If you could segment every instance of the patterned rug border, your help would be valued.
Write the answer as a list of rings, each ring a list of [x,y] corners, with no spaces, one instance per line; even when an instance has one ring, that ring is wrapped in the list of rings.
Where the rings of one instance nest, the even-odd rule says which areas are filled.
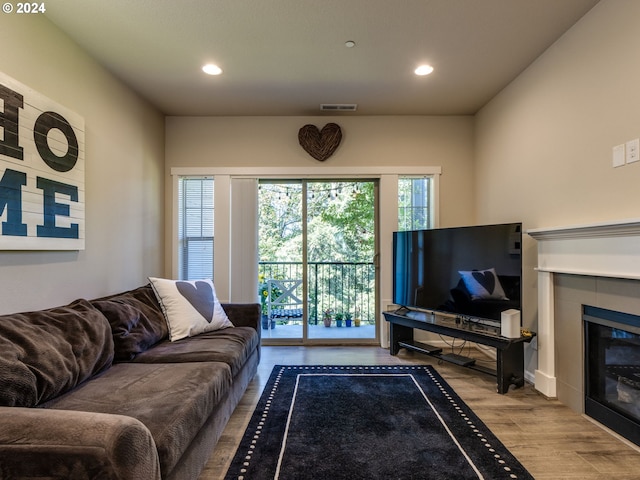
[[[507,479],[534,479],[520,463],[462,399],[431,365],[275,365],[257,404],[226,476],[225,480],[250,480],[250,476],[245,476],[251,465],[257,445],[262,435],[263,428],[268,421],[283,377],[287,372],[296,375],[307,374],[320,375],[324,373],[331,375],[393,375],[410,374],[414,372],[425,372],[430,379],[468,428],[468,435],[476,439],[480,450],[485,449],[488,455],[491,455]],[[456,437],[460,437],[461,433],[457,432],[452,438],[457,443]],[[478,472],[478,478],[490,479]],[[440,415],[435,406],[431,406],[439,417]],[[424,398],[430,403],[429,398]],[[501,454],[498,450],[503,450]]]

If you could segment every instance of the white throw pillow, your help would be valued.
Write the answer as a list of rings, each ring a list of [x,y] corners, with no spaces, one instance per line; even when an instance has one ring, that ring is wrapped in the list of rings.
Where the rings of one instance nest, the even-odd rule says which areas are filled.
[[[170,340],[174,341],[203,333],[233,326],[217,298],[213,282],[209,279],[190,281],[173,280],[149,277],[153,289],[160,304],[169,329]]]
[[[508,300],[494,268],[484,270],[464,271],[459,271],[465,285],[471,296],[472,300],[489,299]]]

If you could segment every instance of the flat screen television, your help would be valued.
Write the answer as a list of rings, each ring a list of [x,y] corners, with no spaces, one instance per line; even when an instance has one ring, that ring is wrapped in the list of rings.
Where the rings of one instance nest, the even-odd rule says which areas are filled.
[[[393,232],[393,302],[397,305],[410,309],[465,316],[472,319],[500,321],[502,311],[512,309],[521,310],[521,299],[522,257],[521,253],[522,223],[501,224]]]

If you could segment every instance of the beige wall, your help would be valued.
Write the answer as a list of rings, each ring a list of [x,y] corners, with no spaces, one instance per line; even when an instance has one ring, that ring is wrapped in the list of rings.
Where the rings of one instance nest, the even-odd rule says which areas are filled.
[[[640,136],[640,64],[637,60],[640,49],[640,30],[636,22],[640,15],[640,2],[621,0],[603,0],[492,101],[476,117],[476,211],[478,223],[523,220],[525,229],[597,222],[601,221],[640,217],[640,162],[613,169],[612,164],[612,147]],[[527,236],[524,240],[525,288],[524,306],[525,324],[535,327],[537,297],[535,272],[537,244]]]
[[[2,72],[82,116],[85,122],[86,202],[86,250],[77,252],[0,252],[0,314],[56,306],[80,297],[91,298],[141,285],[148,275],[160,275],[163,271],[163,238],[164,124],[162,116],[108,73],[41,15],[0,15],[0,68]]]
[[[345,115],[341,117],[169,117],[166,121],[166,169],[168,178],[171,167],[248,167],[287,167],[300,169],[320,166],[329,173],[336,167],[371,166],[441,166],[440,193],[441,210],[440,215],[440,226],[465,225],[474,223],[473,200],[473,118],[456,116],[448,117],[397,116],[351,117]],[[298,130],[306,124],[313,124],[321,128],[330,121],[341,125],[343,139],[335,154],[324,162],[318,162],[306,153],[298,144]],[[165,221],[171,225],[171,183],[167,177],[166,188],[167,208]],[[170,265],[170,251],[167,250],[166,264]]]
[[[640,63],[636,61],[640,49],[640,30],[636,22],[640,15],[640,1],[603,0],[485,108],[477,115],[477,175],[476,179],[478,219],[482,221],[520,217],[527,223],[527,228],[545,227],[638,217],[640,213],[640,162],[612,169],[612,147],[640,136]]]

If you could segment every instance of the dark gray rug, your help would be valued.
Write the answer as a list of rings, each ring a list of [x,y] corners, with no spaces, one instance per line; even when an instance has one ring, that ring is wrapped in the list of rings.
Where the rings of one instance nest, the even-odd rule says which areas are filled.
[[[276,366],[259,401],[227,474],[225,480],[385,479],[529,479],[533,478],[431,366]]]

